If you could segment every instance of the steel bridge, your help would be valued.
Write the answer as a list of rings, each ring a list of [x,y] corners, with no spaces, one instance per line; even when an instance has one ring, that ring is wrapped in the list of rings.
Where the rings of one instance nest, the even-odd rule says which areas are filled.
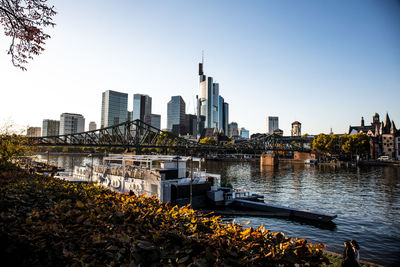
[[[71,146],[94,147],[120,147],[130,149],[134,148],[138,153],[144,149],[159,149],[158,152],[162,152],[171,149],[175,152],[190,151],[200,152],[231,153],[236,153],[239,151],[247,153],[261,153],[268,150],[277,151],[310,151],[305,144],[311,142],[307,139],[299,137],[285,137],[274,135],[265,135],[255,139],[234,141],[217,145],[202,144],[198,142],[178,136],[168,131],[163,131],[152,126],[140,120],[129,121],[116,125],[95,130],[83,132],[56,136],[34,137],[30,137],[30,144],[38,146]]]

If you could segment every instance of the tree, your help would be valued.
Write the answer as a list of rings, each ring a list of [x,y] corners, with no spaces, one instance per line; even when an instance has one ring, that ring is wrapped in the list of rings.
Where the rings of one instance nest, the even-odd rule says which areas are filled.
[[[56,13],[53,6],[46,5],[47,0],[0,0],[0,22],[4,28],[5,35],[12,38],[8,52],[11,56],[11,60],[14,66],[26,71],[25,65],[29,59],[33,59],[33,55],[40,55],[44,49],[45,41],[51,37],[43,31],[43,28],[49,26],[54,27],[55,25],[52,18]]]
[[[321,153],[325,153],[327,152],[326,148],[326,144],[327,146],[329,136],[328,136],[325,134],[319,134],[315,139],[314,137],[312,144],[312,148],[316,150],[317,152]]]
[[[216,145],[217,143],[214,139],[210,137],[207,137],[202,139],[198,142],[201,144]]]
[[[342,149],[345,153],[353,155],[366,155],[369,153],[370,149],[370,138],[367,134],[363,133],[356,133],[358,134],[349,135],[345,135],[343,136],[341,141],[342,145]]]
[[[19,134],[13,129],[12,124],[9,123],[0,129],[0,169],[4,168],[8,168],[12,164],[12,160],[13,160],[20,156],[26,155],[30,152],[30,147],[28,146],[29,142],[28,138]]]

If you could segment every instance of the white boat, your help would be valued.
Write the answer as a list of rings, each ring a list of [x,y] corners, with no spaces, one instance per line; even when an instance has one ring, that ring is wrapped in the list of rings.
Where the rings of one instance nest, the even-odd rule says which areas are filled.
[[[100,184],[120,193],[130,193],[140,195],[144,194],[155,197],[164,203],[170,202],[174,204],[183,205],[191,203],[193,207],[200,207],[207,206],[207,191],[216,191],[220,185],[220,175],[206,172],[201,170],[201,158],[181,156],[145,155],[124,155],[118,154],[103,158],[103,164],[96,166],[75,166],[73,174],[69,177],[65,176],[61,178],[76,182],[92,182]]]

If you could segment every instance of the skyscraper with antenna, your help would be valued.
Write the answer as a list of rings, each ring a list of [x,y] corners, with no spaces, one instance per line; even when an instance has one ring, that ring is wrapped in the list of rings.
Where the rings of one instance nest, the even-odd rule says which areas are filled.
[[[220,103],[219,87],[219,83],[214,82],[212,77],[208,76],[208,78],[204,73],[204,54],[202,51],[202,61],[199,65],[198,71],[199,79],[199,94],[197,98],[197,105],[198,127],[198,132],[200,135],[204,128],[217,128],[218,130],[223,129],[226,133],[227,129],[226,130],[224,124],[228,125],[221,120],[221,117],[228,118],[227,114],[223,116],[222,115],[225,106],[229,106],[224,102]]]

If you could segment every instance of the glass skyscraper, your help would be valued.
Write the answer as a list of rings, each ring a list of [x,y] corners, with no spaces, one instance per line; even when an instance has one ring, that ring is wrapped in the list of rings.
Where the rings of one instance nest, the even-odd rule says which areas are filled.
[[[185,103],[182,97],[180,96],[172,96],[170,101],[168,102],[167,107],[167,129],[169,130],[173,130],[173,125],[184,125],[185,123]],[[178,134],[182,134],[180,133],[175,133]]]
[[[132,120],[140,120],[144,122],[146,122],[146,116],[151,115],[152,105],[152,99],[150,96],[141,94],[134,94],[133,105],[133,113]],[[151,124],[149,122],[149,121],[147,123]]]
[[[207,77],[203,72],[203,63],[199,63],[199,88],[200,94],[198,100],[198,116],[205,116],[205,128],[215,128],[215,127],[219,128],[219,84],[213,82],[213,77]],[[203,129],[199,129],[199,135]],[[200,120],[197,121],[200,122]]]
[[[102,93],[102,99],[101,122],[101,128],[119,124],[128,121],[128,113],[127,109],[128,103],[128,94],[114,91],[108,90]]]

